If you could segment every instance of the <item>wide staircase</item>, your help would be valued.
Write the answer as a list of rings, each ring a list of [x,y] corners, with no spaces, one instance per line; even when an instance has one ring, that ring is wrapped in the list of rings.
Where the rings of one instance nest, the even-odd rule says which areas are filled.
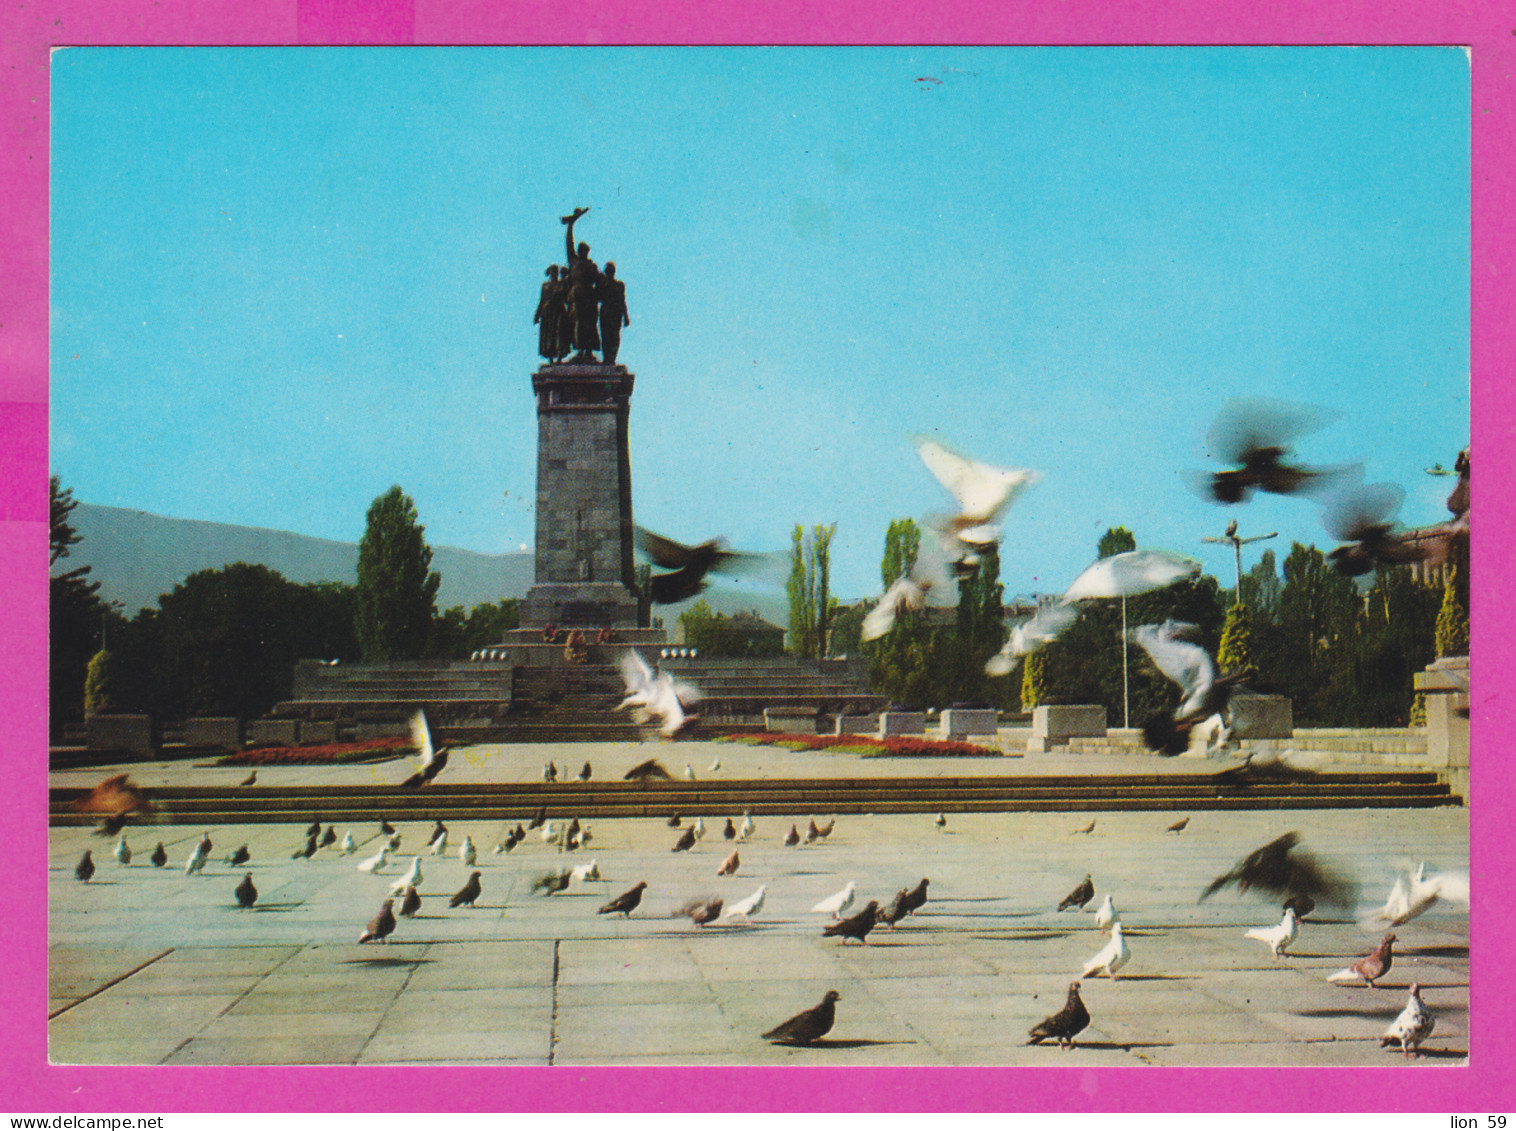
[[[1036,775],[700,781],[435,784],[415,791],[383,786],[323,786],[235,788],[178,787],[155,790],[152,798],[164,823],[195,825],[327,821],[351,823],[388,820],[525,821],[542,809],[551,817],[593,819],[698,816],[848,814],[1238,810],[1276,809],[1423,808],[1458,804],[1459,799],[1430,771],[1321,773],[1303,781],[1226,782],[1205,774]],[[87,791],[75,787],[50,790],[50,824],[83,825],[90,820],[69,807]]]
[[[276,705],[270,717],[285,719],[335,720],[340,726],[358,723],[370,724],[401,723],[419,707],[424,708],[434,725],[475,725],[507,716],[512,704],[512,667],[507,663],[464,661],[399,661],[381,664],[337,665],[304,659],[296,664],[291,698]]]

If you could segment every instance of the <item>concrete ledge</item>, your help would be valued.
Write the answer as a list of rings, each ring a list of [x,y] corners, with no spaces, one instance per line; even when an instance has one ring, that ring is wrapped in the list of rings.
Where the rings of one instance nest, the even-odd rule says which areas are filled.
[[[319,745],[335,743],[337,739],[337,729],[336,722],[331,720],[304,720],[300,722],[299,735],[299,740],[302,745]]]
[[[838,735],[859,734],[872,735],[878,732],[880,727],[880,717],[876,715],[840,715],[835,718],[834,734]]]
[[[289,719],[264,719],[250,722],[247,728],[247,742],[255,746],[295,745],[299,737],[299,720]]]
[[[898,711],[887,711],[880,714],[877,736],[882,739],[896,736],[921,735],[925,733],[926,714],[922,712]]]
[[[234,717],[188,718],[184,724],[183,736],[185,744],[192,747],[206,747],[237,751],[242,746],[242,730],[241,721]]]
[[[998,712],[993,709],[963,708],[949,708],[942,711],[941,718],[941,732],[943,736],[952,739],[964,738],[973,735],[995,735],[998,730]]]
[[[814,708],[793,707],[765,708],[763,714],[765,729],[771,732],[816,734],[817,712]]]
[[[87,746],[90,750],[123,750],[138,753],[152,753],[158,748],[151,715],[143,714],[96,714],[86,718]]]
[[[1031,737],[1028,742],[1029,752],[1045,753],[1054,746],[1068,745],[1070,738],[1104,738],[1106,734],[1106,710],[1101,705],[1046,705],[1034,708]]]

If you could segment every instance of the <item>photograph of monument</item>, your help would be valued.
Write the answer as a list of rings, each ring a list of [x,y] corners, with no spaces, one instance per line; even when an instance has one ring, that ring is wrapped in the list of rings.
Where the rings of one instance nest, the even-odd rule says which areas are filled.
[[[1477,1061],[1470,1037],[1470,58],[1458,47],[316,48],[80,47],[52,59],[48,1059],[65,1065],[1436,1067]]]

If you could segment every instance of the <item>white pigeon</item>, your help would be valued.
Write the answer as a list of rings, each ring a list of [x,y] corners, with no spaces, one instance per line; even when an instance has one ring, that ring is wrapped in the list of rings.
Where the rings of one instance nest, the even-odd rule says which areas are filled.
[[[1103,930],[1108,928],[1117,920],[1116,912],[1111,894],[1107,893],[1095,914],[1095,923],[1098,928]]]
[[[684,778],[688,781],[696,781],[696,776],[690,763],[686,763],[684,770]]]
[[[559,836],[559,830],[556,821],[549,820],[543,826],[539,834],[541,840],[545,843],[552,843],[556,842]]]
[[[477,850],[469,835],[465,835],[464,839],[458,850],[459,858],[465,867],[471,867],[475,864],[477,857]]]
[[[185,871],[186,875],[196,874],[202,871],[208,858],[211,844],[208,837],[203,835],[202,839],[196,845],[186,863]]]
[[[716,757],[708,768],[708,771],[713,773],[719,771],[721,767],[721,761],[719,757]]]
[[[341,850],[344,855],[351,855],[356,851],[357,843],[350,830],[346,832],[340,844]]]
[[[1135,550],[1109,556],[1096,562],[1079,575],[1063,596],[1062,601],[1067,604],[1086,599],[1132,596],[1168,586],[1199,573],[1202,567],[1199,562],[1181,555],[1159,550]]]
[[[392,884],[390,890],[392,894],[402,893],[407,886],[419,887],[423,879],[420,856],[413,856],[412,864],[409,870],[399,879]]]
[[[969,546],[982,546],[999,541],[1001,531],[993,523],[1014,498],[1040,478],[1038,473],[1025,469],[1001,468],[971,460],[930,439],[921,437],[916,440],[917,453],[928,469],[953,496],[958,505],[958,513],[951,520],[951,529],[958,539]]]
[[[1406,1006],[1384,1033],[1380,1047],[1384,1047],[1398,1040],[1405,1056],[1419,1055],[1419,1046],[1434,1030],[1435,1018],[1420,998],[1421,985],[1413,982],[1409,988],[1409,996]]]
[[[1187,720],[1191,728],[1190,739],[1196,738],[1210,730],[1209,746],[1213,751],[1230,741],[1231,732],[1221,718],[1237,682],[1237,676],[1219,677],[1213,658],[1203,647],[1183,639],[1182,635],[1195,629],[1193,625],[1168,620],[1158,625],[1144,625],[1130,631],[1129,638],[1143,648],[1157,668],[1180,688],[1184,698],[1173,714],[1176,726]],[[1214,719],[1218,720],[1214,727],[1204,728],[1200,725]]]
[[[588,864],[580,865],[571,870],[571,879],[581,882],[601,879],[597,860],[591,860]]]
[[[630,709],[639,725],[657,721],[661,732],[667,737],[674,737],[690,720],[685,708],[701,700],[700,690],[687,682],[675,680],[664,672],[654,672],[635,650],[628,650],[619,660],[626,693],[616,709]],[[686,776],[693,781],[693,771],[689,770]]]
[[[738,839],[744,841],[748,839],[755,830],[756,826],[751,817],[750,812],[744,811],[743,820],[738,832]]]
[[[431,843],[430,850],[430,854],[435,857],[440,857],[445,856],[448,839],[448,834],[446,830],[442,830]]]
[[[1246,932],[1245,937],[1261,941],[1269,945],[1272,955],[1277,958],[1281,954],[1286,952],[1288,947],[1294,943],[1299,934],[1299,922],[1294,907],[1287,907],[1280,923],[1272,927],[1253,928]]]
[[[357,864],[357,870],[368,873],[375,874],[381,873],[389,861],[390,848],[386,845],[381,847],[377,854]]]
[[[1077,620],[1078,612],[1069,605],[1053,601],[1041,601],[1035,615],[1012,628],[1002,649],[988,660],[985,667],[986,675],[1001,676],[1010,674],[1017,660],[1052,642]]]
[[[114,848],[114,854],[117,861],[121,866],[125,866],[129,865],[132,858],[132,851],[125,838],[123,833]]]
[[[697,841],[703,839],[706,832],[705,824],[702,817],[697,817],[693,826],[693,831]]]
[[[1441,900],[1463,903],[1466,907],[1469,902],[1468,878],[1466,873],[1445,872],[1430,877],[1426,877],[1426,866],[1423,861],[1413,873],[1408,869],[1398,876],[1384,906],[1366,921],[1366,925],[1381,926],[1397,926],[1423,914]]]
[[[894,581],[876,605],[866,615],[861,626],[861,640],[866,642],[883,637],[893,626],[902,613],[918,611],[924,606],[932,584],[930,580],[913,576],[902,576]]]
[[[744,919],[749,919],[760,912],[764,904],[766,893],[766,885],[762,885],[754,893],[742,900],[730,906],[721,917],[722,921],[740,916]]]
[[[814,913],[825,913],[836,919],[840,919],[843,913],[853,902],[856,889],[856,883],[850,881],[842,890],[822,900],[810,909]]]
[[[1081,977],[1087,978],[1099,971],[1114,980],[1117,971],[1129,961],[1130,952],[1122,933],[1121,923],[1119,919],[1110,924],[1111,941],[1084,966]]]

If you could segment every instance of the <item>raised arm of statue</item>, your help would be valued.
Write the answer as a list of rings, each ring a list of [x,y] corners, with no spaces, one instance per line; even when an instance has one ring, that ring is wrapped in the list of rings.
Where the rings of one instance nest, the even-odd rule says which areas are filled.
[[[566,253],[569,266],[572,267],[576,262],[577,254],[573,238],[573,226],[578,219],[588,212],[588,208],[576,207],[571,215],[562,217],[561,221],[566,225]]]

